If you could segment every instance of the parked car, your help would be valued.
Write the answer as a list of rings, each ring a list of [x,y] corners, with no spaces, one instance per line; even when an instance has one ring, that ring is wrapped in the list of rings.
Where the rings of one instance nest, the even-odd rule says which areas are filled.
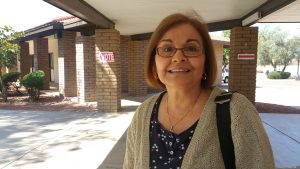
[[[223,69],[222,72],[222,80],[224,83],[228,83],[229,77],[229,70],[227,69]]]

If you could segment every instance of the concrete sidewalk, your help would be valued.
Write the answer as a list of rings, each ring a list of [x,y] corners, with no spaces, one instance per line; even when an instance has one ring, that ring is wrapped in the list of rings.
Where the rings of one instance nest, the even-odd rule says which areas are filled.
[[[60,112],[26,111],[4,110],[0,110],[0,169],[17,168],[24,169],[31,168],[63,168],[86,169],[121,169],[124,156],[126,137],[125,133],[126,129],[129,124],[134,111],[118,113],[94,113]],[[300,168],[300,114],[268,114],[260,114],[271,142],[276,162],[276,167],[282,169]]]
[[[0,110],[0,169],[16,168],[25,169],[63,168],[86,169],[95,169],[100,165],[126,130],[132,118],[134,111],[140,103],[128,100],[122,100],[122,112],[116,113],[96,113],[74,112],[55,112],[39,111],[17,110]]]

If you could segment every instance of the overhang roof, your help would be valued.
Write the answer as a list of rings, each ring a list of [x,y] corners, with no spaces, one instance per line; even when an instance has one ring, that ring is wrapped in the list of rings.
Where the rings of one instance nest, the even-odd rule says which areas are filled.
[[[295,8],[291,3],[299,4],[300,0],[218,0],[131,0],[124,1],[126,0],[43,0],[73,15],[78,17],[87,22],[95,25],[100,28],[116,28],[123,35],[144,35],[153,32],[160,20],[171,13],[180,12],[186,13],[192,10],[199,14],[208,25],[210,30],[213,31],[229,29],[236,26],[246,26],[251,24],[260,19],[263,21],[263,19],[269,16],[275,15],[275,17],[268,19],[277,22],[276,12],[284,11],[284,17],[281,17],[280,22],[284,22],[284,18],[291,18],[286,22],[300,22],[300,14],[290,10],[299,11],[299,6]]]
[[[282,8],[271,14],[264,17],[257,22],[262,22],[274,23],[272,22],[279,23],[300,23],[300,0],[297,0]]]

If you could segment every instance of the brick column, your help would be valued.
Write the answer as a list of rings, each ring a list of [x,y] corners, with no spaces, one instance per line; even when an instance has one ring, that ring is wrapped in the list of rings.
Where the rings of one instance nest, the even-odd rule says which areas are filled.
[[[95,44],[94,37],[82,36],[78,37],[76,37],[76,60],[77,82],[77,91],[78,101],[81,102],[86,102],[95,101],[96,99],[96,73],[95,52]]]
[[[25,42],[21,42],[19,43],[20,47],[20,71],[22,79],[26,74],[28,74],[30,72],[31,62],[31,58],[29,54],[29,43]]]
[[[255,103],[256,79],[257,54],[258,34],[258,27],[236,27],[231,30],[230,43],[230,51],[229,72],[230,76],[229,81],[229,91],[235,91],[239,92],[243,94],[253,103]],[[255,54],[255,59],[251,60],[238,60],[238,54]]]
[[[62,36],[58,41],[58,61],[59,81],[59,92],[66,97],[72,97],[77,96],[77,89],[76,68],[76,53],[75,44],[76,32],[64,31],[62,32]]]
[[[115,112],[120,110],[121,106],[121,76],[120,53],[120,34],[118,30],[112,29],[96,29],[95,33],[96,57],[96,93],[97,105],[98,111],[107,112]],[[113,52],[114,56],[114,62],[107,62],[101,64],[99,54],[100,56],[100,52]]]
[[[223,44],[215,42],[216,41],[213,41],[214,49],[216,58],[217,66],[217,77],[215,82],[214,85],[220,85],[222,80],[222,73],[223,57]]]
[[[146,50],[146,41],[131,41],[129,44],[129,52],[128,79],[128,95],[131,96],[143,96],[147,94],[147,87],[148,87],[144,77],[144,61]]]
[[[129,55],[128,53],[130,49],[129,47],[130,37],[128,36],[121,36],[120,51],[121,70],[121,81],[122,87],[121,85],[122,92],[128,92],[128,62],[129,60],[128,55]]]
[[[45,90],[49,89],[50,75],[49,62],[48,45],[48,39],[46,38],[36,38],[38,39],[34,39],[34,48],[35,66],[34,64],[35,70],[40,70],[44,71],[45,75],[43,82],[43,89]]]

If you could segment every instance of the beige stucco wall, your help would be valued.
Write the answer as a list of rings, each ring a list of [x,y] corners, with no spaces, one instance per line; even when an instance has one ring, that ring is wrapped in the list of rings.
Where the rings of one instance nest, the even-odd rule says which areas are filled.
[[[219,85],[221,84],[222,76],[222,72],[223,56],[223,44],[217,43],[214,41],[213,42],[214,48],[216,59],[218,70],[217,77],[215,83],[215,85]]]
[[[52,53],[53,54],[54,64],[54,82],[58,83],[58,78],[59,80],[58,73],[58,43],[57,39],[55,39],[53,35],[51,36],[46,37],[48,38],[48,53]]]
[[[29,41],[28,40],[29,46],[29,55],[33,55],[34,53],[34,45],[33,40]]]

